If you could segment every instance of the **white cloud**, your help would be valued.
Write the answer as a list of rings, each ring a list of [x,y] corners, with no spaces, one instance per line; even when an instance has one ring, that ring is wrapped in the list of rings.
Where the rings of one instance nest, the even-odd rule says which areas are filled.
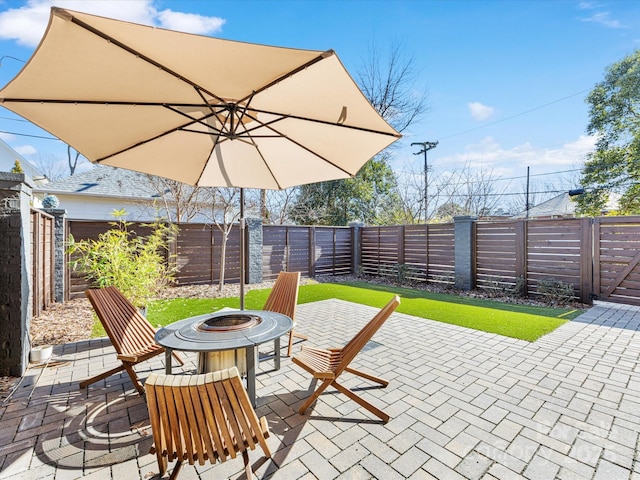
[[[49,19],[50,9],[53,5],[63,8],[137,23],[174,29],[190,33],[209,34],[219,31],[226,20],[216,17],[208,17],[192,14],[177,12],[168,9],[160,11],[156,9],[152,0],[128,0],[124,9],[122,1],[104,0],[28,0],[24,6],[6,10],[0,13],[0,38],[13,40],[24,46],[33,47],[38,44],[44,33]]]
[[[601,3],[594,1],[581,1],[578,5],[579,10],[580,9],[592,9],[601,8],[603,5]]]
[[[162,27],[174,30],[199,34],[207,34],[220,31],[226,20],[218,17],[206,17],[201,15],[188,13],[177,12],[167,9],[159,12],[159,19]]]
[[[526,171],[526,167],[530,166],[538,173],[556,172],[581,167],[588,153],[595,150],[596,137],[581,135],[578,139],[560,145],[540,148],[527,143],[510,148],[503,148],[498,141],[491,137],[487,137],[478,143],[467,145],[463,151],[450,156],[437,158],[437,165],[441,165],[445,168],[459,169],[466,165],[473,169],[491,169],[495,175],[504,176],[519,175]]]
[[[616,29],[623,28],[628,28],[617,20],[610,18],[610,12],[598,12],[589,17],[584,18],[580,19],[585,22],[589,22],[598,23],[607,27]]]
[[[479,102],[471,102],[467,104],[471,115],[475,120],[481,121],[486,120],[492,117],[494,113],[494,108],[485,105]]]
[[[23,156],[28,155],[33,155],[37,153],[38,152],[36,148],[30,145],[24,145],[20,146],[14,147],[14,150],[18,153]]]

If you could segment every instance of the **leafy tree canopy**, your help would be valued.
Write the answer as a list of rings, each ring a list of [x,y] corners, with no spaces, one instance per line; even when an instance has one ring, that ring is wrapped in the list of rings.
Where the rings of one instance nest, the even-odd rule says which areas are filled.
[[[395,176],[384,156],[380,156],[367,162],[354,178],[325,182],[299,186],[299,195],[289,214],[298,224],[317,225],[345,225],[353,221],[361,221],[371,225],[387,223],[389,215],[393,215],[394,210],[399,209],[399,200]]]
[[[596,151],[589,156],[583,169],[581,182],[587,192],[578,199],[580,213],[591,215],[600,214],[611,192],[621,193],[619,214],[640,214],[640,49],[630,55],[608,67],[603,81],[598,83],[590,93],[586,100],[590,107],[590,122],[587,128],[587,133],[597,135]]]

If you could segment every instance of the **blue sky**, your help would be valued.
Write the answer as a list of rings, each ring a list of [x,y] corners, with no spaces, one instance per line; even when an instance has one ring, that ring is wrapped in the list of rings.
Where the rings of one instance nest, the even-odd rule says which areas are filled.
[[[405,138],[393,152],[393,167],[400,171],[422,168],[423,157],[412,155],[417,149],[409,144],[416,141],[439,141],[438,147],[428,153],[434,174],[469,164],[471,168],[488,171],[505,178],[524,175],[529,165],[533,175],[579,169],[586,153],[593,148],[594,139],[587,136],[588,109],[584,99],[592,87],[603,78],[605,68],[640,47],[640,2],[630,1],[376,1],[108,1],[0,1],[0,57],[7,55],[27,61],[41,36],[52,4],[76,10],[230,39],[299,48],[335,50],[354,77],[367,60],[372,42],[382,51],[393,42],[401,42],[406,53],[415,57],[415,69],[421,73],[415,89],[427,88],[429,112],[405,134]],[[0,137],[28,158],[67,159],[63,143],[32,138],[0,133]],[[16,116],[0,108],[0,131],[47,135],[26,123],[13,120]],[[0,67],[0,85],[4,85],[18,72],[23,63],[5,57]],[[576,173],[564,175],[576,178]]]

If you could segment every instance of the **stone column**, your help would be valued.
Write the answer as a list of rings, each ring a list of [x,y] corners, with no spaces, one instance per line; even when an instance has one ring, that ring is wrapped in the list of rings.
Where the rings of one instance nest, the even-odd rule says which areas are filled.
[[[459,216],[454,218],[454,241],[455,245],[454,249],[455,263],[455,288],[467,291],[475,288],[475,268],[476,264],[475,257],[475,227],[476,217],[468,216]]]
[[[0,172],[0,375],[22,376],[28,365],[30,346],[29,328],[32,314],[31,293],[32,289],[31,268],[32,257],[30,235],[30,206],[33,184],[24,174],[19,174]]]
[[[247,284],[256,284],[262,282],[262,265],[263,243],[263,231],[261,218],[245,218],[246,231],[247,255]]]
[[[64,302],[65,280],[65,234],[66,210],[62,209],[44,209],[42,210],[54,217],[54,234],[55,240],[54,263],[54,300],[59,303]]]

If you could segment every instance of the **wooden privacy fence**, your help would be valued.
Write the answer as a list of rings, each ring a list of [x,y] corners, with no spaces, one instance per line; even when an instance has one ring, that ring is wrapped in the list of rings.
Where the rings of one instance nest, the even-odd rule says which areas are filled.
[[[369,275],[393,277],[403,280],[426,282],[432,282],[452,285],[454,281],[455,266],[454,249],[454,224],[435,224],[433,225],[422,225],[379,227],[363,227],[360,234],[361,255],[360,264],[361,272]]]
[[[446,286],[455,286],[461,273],[460,260],[455,258],[460,241],[471,241],[472,261],[469,273],[472,277],[471,285],[486,289],[519,290],[535,296],[540,281],[551,278],[572,286],[576,297],[586,303],[596,298],[617,302],[640,304],[640,217],[602,217],[590,219],[474,221],[470,240],[456,238],[456,224],[371,227],[263,226],[260,245],[248,245],[249,255],[255,255],[263,280],[273,280],[281,270],[300,271],[304,276],[337,275],[356,273],[382,276],[405,281],[437,283]],[[219,281],[222,234],[215,226],[196,224],[182,224],[173,252],[180,270],[176,278],[178,284],[215,283]],[[229,236],[226,253],[226,282],[239,282],[239,232],[234,226]],[[68,221],[68,231],[76,238],[92,238],[111,227],[107,222],[88,222]],[[67,298],[79,295],[88,287],[86,281],[73,272],[67,272]]]
[[[262,279],[267,280],[274,280],[280,271],[301,271],[304,276],[333,275],[349,274],[353,271],[353,252],[352,229],[347,227],[278,226],[263,226],[263,239],[258,253],[262,267]],[[196,224],[179,224],[179,231],[175,244],[171,246],[171,252],[179,269],[175,278],[177,285],[204,284],[214,284],[219,282],[222,241],[222,233],[216,225]],[[238,283],[240,276],[239,254],[240,250],[239,230],[235,225],[231,230],[228,237],[225,256],[225,282]],[[100,221],[75,221],[67,221],[66,239],[71,234],[76,240],[87,239],[97,239],[99,235],[113,227],[112,222]],[[86,278],[69,268],[67,263],[72,259],[67,256],[66,285],[65,299],[78,298],[90,286]],[[147,235],[150,229],[134,223],[130,229],[141,235]]]
[[[353,240],[352,229],[348,227],[286,226],[264,225],[263,229],[262,264],[262,272],[264,280],[274,280],[280,271],[299,271],[305,276],[312,277],[324,275],[337,275],[350,274],[353,270]]]
[[[472,237],[472,284],[482,289],[523,290],[534,296],[541,280],[552,279],[571,285],[577,298],[586,303],[595,298],[615,302],[640,304],[640,217],[601,217],[594,218],[481,221],[475,221]],[[392,227],[363,227],[359,239],[362,249],[360,266],[364,273],[417,281],[437,282],[446,285],[454,285],[456,277],[455,245],[454,224]]]
[[[594,243],[593,247],[594,257],[594,291],[598,298],[609,301],[640,305],[640,217],[602,217],[594,219]]]
[[[55,240],[54,233],[54,217],[46,213],[36,209],[31,209],[31,216],[30,221],[31,233],[30,244],[31,242],[32,264],[31,274],[32,288],[32,312],[33,316],[39,316],[43,310],[47,309],[54,300],[54,244]]]

